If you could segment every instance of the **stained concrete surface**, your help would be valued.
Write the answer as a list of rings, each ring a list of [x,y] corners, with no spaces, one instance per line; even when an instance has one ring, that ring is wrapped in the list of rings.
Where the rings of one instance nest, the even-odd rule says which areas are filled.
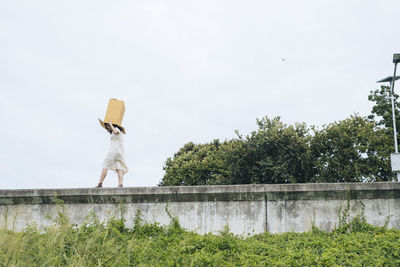
[[[260,233],[267,231],[274,233],[281,233],[290,231],[299,232],[309,231],[315,225],[321,229],[329,231],[337,227],[339,219],[339,210],[349,205],[351,217],[363,214],[369,223],[379,226],[385,225],[400,229],[400,183],[361,183],[313,184],[255,185],[204,186],[170,187],[148,187],[92,189],[88,188],[66,189],[0,190],[0,227],[18,231],[23,230],[27,224],[34,222],[41,227],[53,225],[59,209],[64,209],[71,223],[81,224],[93,213],[102,221],[106,221],[113,217],[117,218],[124,216],[128,227],[132,227],[135,215],[139,212],[145,222],[167,224],[171,222],[171,216],[178,218],[182,227],[202,234],[209,233],[217,233],[228,226],[233,233],[241,235]]]

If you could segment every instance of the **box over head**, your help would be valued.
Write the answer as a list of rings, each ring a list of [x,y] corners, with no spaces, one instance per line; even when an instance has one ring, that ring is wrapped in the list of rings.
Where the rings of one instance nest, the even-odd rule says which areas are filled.
[[[113,98],[109,100],[109,101],[105,117],[104,118],[104,122],[99,119],[100,123],[103,128],[106,128],[104,124],[108,124],[110,120],[111,121],[113,125],[117,125],[121,128],[123,133],[125,133],[125,129],[122,126],[122,122],[125,111],[125,106],[124,101]]]

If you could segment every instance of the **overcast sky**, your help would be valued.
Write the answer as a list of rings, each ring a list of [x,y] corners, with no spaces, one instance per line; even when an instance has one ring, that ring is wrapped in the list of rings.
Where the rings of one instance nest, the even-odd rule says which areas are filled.
[[[400,51],[400,1],[394,0],[225,1],[216,0],[188,1],[150,1],[74,1],[36,1],[1,0],[0,8],[0,188],[61,188],[92,187],[97,184],[103,161],[109,145],[109,135],[100,127],[97,118],[104,118],[109,97],[125,100],[126,111],[123,123],[127,131],[125,138],[126,161],[130,170],[125,177],[125,186],[156,186],[163,177],[163,163],[187,142],[203,143],[218,139],[224,140],[235,137],[235,129],[245,135],[257,128],[256,118],[281,116],[285,123],[305,122],[309,125],[321,125],[344,119],[355,112],[367,116],[372,107],[367,98],[370,90],[379,88],[375,81],[393,74],[392,54]],[[117,186],[117,176],[110,172],[104,186]]]

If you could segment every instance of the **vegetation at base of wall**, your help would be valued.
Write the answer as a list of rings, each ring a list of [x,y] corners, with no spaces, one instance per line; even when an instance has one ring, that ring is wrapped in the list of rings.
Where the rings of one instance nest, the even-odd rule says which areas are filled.
[[[276,234],[264,233],[246,237],[236,236],[227,228],[217,235],[210,234],[202,235],[184,230],[176,219],[171,220],[171,225],[145,224],[141,221],[140,216],[136,216],[134,228],[126,228],[124,219],[112,219],[106,224],[101,223],[93,214],[82,226],[70,225],[63,215],[57,219],[57,225],[40,230],[34,223],[20,233],[4,230],[0,230],[0,262],[2,266],[165,266],[318,266],[341,266],[345,265],[368,266],[400,266],[400,231],[381,227],[374,227],[359,218],[347,223],[343,221],[339,228],[329,233],[314,227],[312,231],[305,233],[292,233]]]
[[[271,118],[265,117],[257,120],[258,129],[245,136],[241,135],[237,132],[237,138],[223,141],[217,140],[203,144],[187,143],[171,157],[166,160],[164,167],[165,174],[159,185],[164,186],[199,185],[232,184],[298,183],[313,182],[364,182],[389,181],[395,178],[390,167],[390,153],[394,151],[390,95],[389,87],[382,86],[380,90],[371,91],[368,99],[374,103],[370,116],[366,117],[355,114],[346,119],[318,127],[308,127],[303,123],[288,125],[282,122],[279,117]],[[398,100],[398,95],[395,95],[395,105],[398,121],[397,126],[400,130],[400,112]]]

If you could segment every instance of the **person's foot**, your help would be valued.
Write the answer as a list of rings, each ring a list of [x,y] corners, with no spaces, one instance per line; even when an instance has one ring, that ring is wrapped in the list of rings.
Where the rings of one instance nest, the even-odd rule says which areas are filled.
[[[94,188],[102,188],[102,183],[98,183],[98,185]]]
[[[123,184],[119,184],[118,187],[122,188],[123,186]]]

